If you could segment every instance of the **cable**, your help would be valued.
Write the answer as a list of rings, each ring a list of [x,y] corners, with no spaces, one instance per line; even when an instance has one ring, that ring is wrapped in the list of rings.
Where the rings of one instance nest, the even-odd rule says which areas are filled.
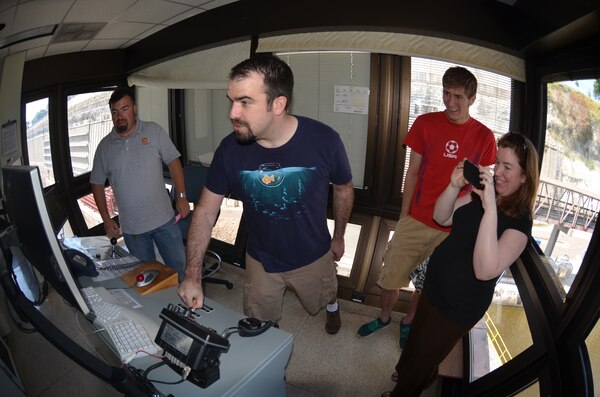
[[[88,331],[90,330],[84,330],[81,324],[80,320],[80,316],[84,315],[78,310],[71,306],[73,310],[74,308],[75,321],[79,330],[82,334],[87,337],[82,339],[86,344],[90,351],[96,351],[96,352],[104,362],[108,364],[111,361],[105,357],[103,349],[96,349],[96,346],[87,338],[93,335],[95,336],[96,330]],[[86,324],[89,324],[87,320],[86,318]],[[102,336],[97,336],[100,338]]]
[[[239,333],[239,327],[229,327],[222,331],[221,336],[226,337],[224,338],[229,338],[230,335],[234,333]]]
[[[207,263],[204,263],[204,270],[210,269],[210,271],[205,274],[203,273],[201,279],[212,277],[215,274],[221,269],[222,261],[221,257],[215,252],[210,250],[206,250],[205,257],[208,253],[208,256],[212,256],[217,261],[210,265],[209,267]]]
[[[161,381],[152,379],[148,379],[148,374],[152,371],[164,365],[168,364],[167,360],[163,359],[161,362],[153,364],[144,371],[144,381],[151,383],[156,383],[168,385],[174,385],[179,384],[184,382],[191,371],[191,368],[187,366],[183,369],[182,379],[173,382]]]
[[[181,380],[173,382],[161,381],[152,379],[148,379],[149,384],[156,383],[168,385],[174,385],[183,383],[187,379],[183,379],[183,377]]]
[[[154,386],[154,385],[147,380],[146,377],[147,372],[143,370],[137,368],[130,365],[123,365],[126,366],[132,374],[138,383],[145,385],[152,394],[152,395],[157,397],[162,395],[158,391]]]

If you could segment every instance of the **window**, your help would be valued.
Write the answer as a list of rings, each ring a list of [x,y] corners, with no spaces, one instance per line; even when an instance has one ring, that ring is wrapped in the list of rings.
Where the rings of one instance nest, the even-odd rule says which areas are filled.
[[[38,166],[39,168],[43,186],[46,187],[55,183],[55,178],[52,163],[50,144],[49,117],[48,110],[49,98],[46,97],[38,100],[26,103],[26,130],[27,152],[28,164]]]
[[[189,89],[184,91],[186,143],[187,155],[189,161],[197,161],[207,165],[211,163],[214,151],[224,137],[233,131],[229,117],[230,107],[230,103],[226,95],[226,89],[215,89],[211,90],[207,89]]]
[[[482,344],[472,351],[472,359],[471,368],[480,368],[481,376],[492,371],[508,362],[531,346],[533,342],[528,321],[520,296],[519,292],[509,268],[497,282],[492,302],[484,317],[487,335],[487,343]]]
[[[585,342],[588,352],[590,358],[590,362],[593,375],[594,387],[595,392],[596,390],[596,396],[600,388],[600,326],[597,321],[594,327],[591,332],[586,339]]]
[[[518,289],[509,270],[497,283],[493,302],[485,316],[471,332],[472,343],[471,348],[471,368],[474,372],[472,378],[474,380],[501,366],[533,344],[526,315],[523,309]],[[490,128],[498,136],[508,131],[511,111],[511,79],[500,75],[471,67],[467,67],[477,78],[478,85],[475,103],[470,108],[470,115]],[[445,110],[442,95],[443,91],[442,78],[446,70],[457,64],[434,60],[412,57],[411,62],[411,87],[410,91],[409,128],[418,116],[425,113]],[[407,170],[410,157],[410,148],[408,148],[405,160],[405,174]]]
[[[102,138],[110,132],[113,126],[110,110],[108,103],[112,91],[99,91],[95,92],[72,95],[67,97],[67,113],[69,144],[70,154],[73,176],[77,176],[91,171],[93,164],[93,158],[97,147]]]
[[[168,89],[163,88],[136,87],[136,102],[139,118],[144,121],[151,121],[156,123],[162,127],[165,131],[169,132],[168,93]]]
[[[243,210],[243,206],[241,202],[237,200],[229,198],[225,198],[222,203],[219,215],[216,223],[212,230],[211,237],[229,244],[235,246],[241,218]]]
[[[357,252],[358,245],[360,236],[363,226],[359,224],[348,222],[344,236],[345,246],[345,251],[343,257],[336,263],[338,264],[337,271],[337,275],[343,277],[350,277]],[[333,219],[328,219],[327,222],[330,235],[333,236],[334,227],[335,223]]]
[[[344,144],[350,161],[354,187],[363,187],[366,156],[368,125],[368,112],[370,77],[370,54],[354,52],[309,52],[305,53],[280,53],[276,55],[288,63],[294,74],[294,94],[291,110],[293,114],[309,117],[323,122],[331,127],[339,133]]]
[[[597,182],[600,176],[600,144],[596,141],[600,128],[600,102],[592,97],[594,80],[579,80],[581,81],[552,83],[547,85],[547,115],[545,144],[542,163],[540,188],[535,210],[533,237],[543,251],[552,270],[556,287],[565,299],[578,272],[590,241],[600,207],[600,188]]]
[[[467,67],[476,77],[478,84],[476,99],[470,109],[470,115],[488,127],[498,136],[509,131],[509,126],[511,111],[511,79],[498,74],[471,67]],[[409,116],[409,130],[418,115],[426,113],[445,110],[442,95],[443,90],[442,81],[443,74],[449,67],[462,65],[440,61],[413,57],[411,61],[411,86]],[[410,148],[407,148],[404,170],[407,171],[410,157]]]
[[[104,222],[103,221],[97,208],[93,195],[91,193],[78,199],[77,202],[84,220],[88,229],[90,229]],[[113,218],[118,215],[118,207],[111,186],[108,186],[104,188],[107,205],[107,207],[110,217]]]
[[[113,126],[110,110],[108,103],[112,91],[98,91],[71,95],[67,96],[67,117],[69,146],[72,175],[74,177],[90,172],[93,166],[93,159],[98,145],[103,138],[110,133]],[[88,229],[103,223],[92,194],[76,199],[84,220]],[[113,218],[118,212],[110,186],[105,189],[109,213]]]
[[[476,99],[470,109],[471,116],[490,128],[496,134],[502,134],[509,131],[509,126],[511,110],[511,79],[498,74],[471,67],[467,67],[477,79],[478,85]],[[443,90],[442,81],[443,75],[448,68],[462,65],[429,59],[418,58],[412,57],[411,62],[411,94],[410,99],[409,122],[409,128],[418,115],[430,112],[445,110],[442,95]]]
[[[283,53],[277,55],[289,64],[294,76],[294,90],[291,108],[291,113],[319,120],[332,127],[340,134],[349,157],[355,186],[363,186],[367,136],[368,108],[370,69],[370,54],[351,52],[311,52],[309,53]],[[221,89],[185,89],[185,114],[186,146],[189,161],[198,161],[208,165],[211,161],[214,151],[224,137],[233,131],[229,119],[230,103],[226,96],[226,86]]]
[[[110,109],[108,102],[113,89],[71,95],[67,96],[67,107],[69,146],[73,176],[78,176],[91,171],[93,164],[93,159],[99,142],[112,130],[113,124]],[[168,129],[167,89],[138,88],[136,94],[136,102],[140,119],[147,121],[155,121],[164,128]],[[102,219],[99,214],[92,193],[76,199],[87,227],[90,229],[102,223]],[[109,185],[105,190],[109,214],[112,218],[118,215],[118,208],[112,189]]]

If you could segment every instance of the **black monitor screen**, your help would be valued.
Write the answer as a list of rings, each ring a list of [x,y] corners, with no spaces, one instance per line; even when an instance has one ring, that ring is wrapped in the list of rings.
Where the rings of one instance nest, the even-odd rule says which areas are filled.
[[[66,300],[88,316],[89,310],[81,294],[61,249],[58,241],[45,203],[41,180],[38,167],[32,166],[7,166],[2,169],[5,198],[4,206],[9,222],[15,226],[17,235],[23,252],[28,261],[43,275],[46,281]]]
[[[57,193],[56,185],[54,185],[48,189],[44,190],[44,199],[49,216],[55,235],[59,234],[67,220],[67,214]]]

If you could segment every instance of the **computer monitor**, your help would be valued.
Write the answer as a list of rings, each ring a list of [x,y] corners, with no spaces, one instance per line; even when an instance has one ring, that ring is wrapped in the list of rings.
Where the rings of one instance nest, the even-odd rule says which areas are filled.
[[[59,235],[60,230],[61,231],[67,220],[67,214],[65,209],[58,195],[56,185],[53,185],[44,191],[44,199],[49,216],[55,235]]]
[[[81,293],[57,239],[45,201],[39,170],[37,166],[20,166],[7,166],[2,169],[4,192],[4,207],[9,221],[16,229],[16,233],[23,252],[28,261],[43,275],[45,279],[63,298],[82,312],[86,317],[90,318],[90,311]]]

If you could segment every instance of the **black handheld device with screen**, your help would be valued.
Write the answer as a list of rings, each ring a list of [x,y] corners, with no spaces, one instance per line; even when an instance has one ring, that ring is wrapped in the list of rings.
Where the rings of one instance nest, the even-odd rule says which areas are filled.
[[[154,342],[164,349],[164,355],[168,365],[176,372],[183,375],[184,371],[189,371],[185,379],[205,389],[220,378],[220,354],[229,351],[230,343],[224,336],[220,335],[214,330],[196,322],[189,310],[169,303],[160,313],[160,318],[163,320]]]
[[[483,189],[483,185],[481,184],[480,177],[480,173],[479,169],[475,164],[468,160],[465,160],[464,163],[463,173],[466,180],[472,185],[479,190]]]

